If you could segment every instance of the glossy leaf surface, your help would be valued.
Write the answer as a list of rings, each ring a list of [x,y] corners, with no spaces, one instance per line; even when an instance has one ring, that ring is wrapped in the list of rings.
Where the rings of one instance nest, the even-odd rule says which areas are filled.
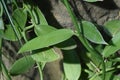
[[[68,29],[59,29],[61,30],[57,30],[43,36],[39,36],[29,41],[24,45],[22,47],[19,51],[19,53],[22,52],[24,52],[37,49],[45,48],[59,43],[64,41],[68,39],[74,35],[73,31],[72,31]]]

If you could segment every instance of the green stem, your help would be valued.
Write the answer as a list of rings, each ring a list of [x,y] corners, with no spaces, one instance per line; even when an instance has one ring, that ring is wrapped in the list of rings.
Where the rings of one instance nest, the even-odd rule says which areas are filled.
[[[32,25],[36,25],[38,21],[36,17],[36,15],[33,9],[30,9],[29,5],[30,7],[30,5],[26,3],[24,3],[24,6],[26,10],[27,10],[31,17],[32,21],[34,24]]]
[[[42,70],[42,66],[40,62],[36,62],[37,64],[37,68],[38,66],[40,76],[40,80],[43,80],[43,75]]]
[[[7,69],[2,61],[1,60],[1,65],[3,74],[6,78],[6,80],[12,80],[9,74]]]
[[[40,76],[40,80],[43,80],[43,76],[42,69],[43,69],[42,65],[44,65],[44,64],[37,62],[36,62],[39,72]],[[29,42],[28,41],[26,37],[25,32],[24,30],[22,33],[23,39],[24,37],[25,42]],[[32,53],[32,51],[29,52]]]
[[[105,80],[105,65],[104,60],[101,55],[98,54],[98,53],[91,45],[84,37],[85,36],[82,36],[80,31],[80,27],[78,23],[78,21],[74,13],[71,8],[70,4],[69,4],[68,0],[62,0],[65,5],[67,9],[69,14],[70,14],[72,20],[79,35],[78,36],[79,39],[84,46],[90,53],[95,55],[101,59],[102,63],[103,70],[102,68],[103,72],[103,78],[102,76],[103,79],[101,80]]]
[[[26,31],[34,27],[34,24],[31,25],[26,27],[25,27],[24,31]]]
[[[96,72],[100,72],[100,70],[94,63],[90,61],[90,64],[98,71]]]

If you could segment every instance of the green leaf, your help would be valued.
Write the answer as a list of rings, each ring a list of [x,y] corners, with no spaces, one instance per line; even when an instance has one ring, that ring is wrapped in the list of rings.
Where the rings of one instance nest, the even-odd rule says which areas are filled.
[[[120,80],[120,76],[119,75],[115,75],[112,80]]]
[[[55,51],[53,48],[48,48],[50,49],[46,49],[42,51],[40,50],[42,49],[35,51],[33,51],[33,54],[31,56],[34,60],[38,62],[43,62],[41,63],[45,62],[43,63],[47,62],[51,62],[56,60],[59,59],[59,54],[56,52]]]
[[[102,80],[100,76],[99,77],[98,73],[96,73],[88,80]]]
[[[38,49],[45,48],[59,43],[64,41],[68,39],[74,35],[73,31],[68,29],[61,29],[51,32],[48,34],[41,36],[39,36],[29,41],[24,45],[22,47],[19,51],[19,53],[28,51]]]
[[[34,28],[34,30],[37,36],[39,36],[47,34],[53,31],[57,30],[57,29],[51,26],[47,25],[36,25]]]
[[[92,63],[93,64],[92,66],[95,68],[95,67],[96,66],[96,68],[100,67],[101,61],[102,63],[101,59],[94,54],[92,53],[86,53],[86,54],[90,59],[91,60],[90,65]],[[90,69],[93,70],[94,72],[94,69]],[[93,65],[94,65],[95,65],[94,67]],[[89,65],[89,64],[88,63],[88,65]]]
[[[2,17],[0,17],[0,31],[1,29],[4,30],[4,25]]]
[[[101,44],[107,44],[104,40],[101,34],[97,29],[94,24],[93,24],[90,22],[86,21],[82,21],[82,27],[80,24],[80,32],[89,40],[94,43]]]
[[[27,13],[23,12],[23,11],[22,7],[21,9],[19,8],[15,10],[12,15],[14,23],[14,24],[22,29],[24,29],[25,25],[26,25],[27,17]]]
[[[108,57],[113,54],[120,49],[120,36],[119,38],[120,33],[120,32],[118,33],[114,36],[110,42],[110,45],[106,46],[103,51],[102,54],[104,57]]]
[[[48,24],[43,14],[39,8],[37,7],[35,7],[35,11],[38,16],[37,15],[38,20],[41,25],[48,25]]]
[[[12,66],[9,72],[10,72],[11,75],[18,75],[23,73],[27,71],[33,66],[35,62],[31,57],[32,56],[25,56],[25,57],[18,59]]]
[[[34,30],[37,36],[40,36],[48,34],[53,31],[56,31],[57,29],[51,26],[47,25],[36,25],[34,28]],[[71,38],[69,39],[68,40],[63,42],[56,45],[54,45],[64,50],[75,49],[77,47],[76,43],[74,39]]]
[[[0,39],[3,38],[4,38],[4,30],[1,30],[0,28]]]
[[[109,21],[104,24],[105,30],[110,36],[114,37],[120,30],[120,20],[113,20]]]
[[[112,59],[109,61],[116,62],[120,62],[120,58],[114,58],[116,59]]]
[[[17,41],[18,40],[16,36],[14,31],[13,30],[11,25],[6,25],[7,29],[6,29],[3,37],[5,37],[3,38],[9,40],[13,41]],[[17,28],[15,29],[17,30],[19,39],[21,38],[21,35]]]
[[[92,2],[102,1],[104,0],[85,0],[83,1]]]
[[[56,45],[55,46],[63,50],[68,50],[75,49],[77,46],[77,44],[73,38],[71,38],[67,40]]]
[[[108,71],[110,72],[106,72],[106,76],[105,80],[114,80],[111,78],[114,78],[112,77],[116,75],[112,74],[116,71]]]
[[[69,50],[71,51],[66,51],[62,52],[65,54],[63,54],[64,58],[64,62],[63,63],[65,75],[68,80],[78,80],[80,76],[81,72],[80,58],[79,60],[77,53],[73,50]]]

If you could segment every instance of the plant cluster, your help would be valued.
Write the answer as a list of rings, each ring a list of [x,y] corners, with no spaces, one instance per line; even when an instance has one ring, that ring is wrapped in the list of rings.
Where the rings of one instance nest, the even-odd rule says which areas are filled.
[[[72,9],[71,5],[70,5],[68,0],[61,0],[62,4],[63,3],[67,10],[73,22],[75,29],[74,31],[70,29],[58,29],[48,24],[48,23],[44,15],[35,3],[34,5],[32,0],[24,0],[20,2],[16,0],[0,0],[0,50],[2,50],[2,40],[18,41],[19,42],[21,47],[18,52],[18,53],[15,54],[21,55],[22,54],[23,56],[14,62],[10,69],[7,69],[2,58],[2,52],[0,52],[0,70],[3,74],[5,76],[6,80],[12,80],[10,76],[15,76],[24,73],[34,66],[34,64],[36,64],[40,75],[40,80],[43,80],[43,74],[42,72],[46,63],[54,61],[60,58],[60,54],[59,53],[55,51],[55,47],[60,48],[63,53],[63,65],[64,71],[63,75],[62,80],[120,80],[120,76],[116,74],[119,70],[120,66],[119,64],[120,60],[119,56],[117,52],[120,48],[120,36],[119,38],[120,32],[119,33],[120,27],[120,21],[118,20],[114,20],[106,22],[105,23],[102,28],[91,22],[80,19],[78,19]],[[33,30],[36,36],[37,37],[29,39],[27,36],[27,32],[31,31],[29,30]],[[83,47],[78,51],[76,51],[77,43],[75,38],[79,39],[77,41],[81,42],[81,43]],[[102,34],[99,30],[100,27],[106,34],[105,36],[107,36],[111,38],[104,39]],[[84,1],[92,2],[101,1],[99,0],[86,0]],[[7,5],[12,4],[11,10],[9,11]],[[4,20],[4,17],[6,17],[6,20]],[[28,52],[27,54],[24,52]],[[5,22],[8,21],[10,22]]]

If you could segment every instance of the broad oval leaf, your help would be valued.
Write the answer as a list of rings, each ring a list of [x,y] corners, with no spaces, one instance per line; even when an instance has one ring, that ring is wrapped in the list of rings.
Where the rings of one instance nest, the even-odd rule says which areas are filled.
[[[104,0],[85,0],[83,1],[92,2],[102,1]]]
[[[32,56],[25,56],[25,57],[18,59],[12,66],[9,72],[11,75],[18,75],[23,73],[30,69],[34,64],[36,62],[30,57]]]
[[[114,36],[110,42],[110,45],[106,46],[103,51],[102,54],[104,57],[108,57],[113,54],[120,49],[120,39],[119,35],[120,37],[120,32],[118,33]]]
[[[78,80],[81,74],[81,69],[80,60],[77,54],[74,50],[68,50],[70,51],[65,51],[63,52],[64,54],[63,53],[64,59],[63,65],[64,69],[65,75],[68,80]]]
[[[28,51],[32,50],[39,49],[51,46],[59,43],[64,41],[68,39],[74,35],[74,32],[72,30],[68,29],[61,29],[51,32],[48,34],[41,36],[39,36],[29,41],[24,45],[22,47],[19,51],[19,53]]]
[[[90,22],[86,21],[82,21],[82,26],[80,26],[80,32],[89,40],[94,43],[101,44],[107,44],[104,40],[101,34],[97,29],[94,24],[93,24]]]
[[[113,20],[109,21],[104,24],[105,30],[110,36],[114,37],[120,30],[120,20]]]
[[[34,30],[37,36],[39,36],[47,34],[53,31],[57,30],[57,29],[51,26],[47,25],[36,25],[34,28]]]
[[[32,55],[30,56],[37,62],[51,62],[56,60],[59,59],[59,54],[52,48],[48,49],[46,49],[42,51],[40,50],[34,51]]]
[[[14,23],[14,24],[22,29],[24,29],[25,25],[26,25],[27,17],[27,13],[23,11],[22,7],[21,9],[19,8],[15,10],[12,15]]]

